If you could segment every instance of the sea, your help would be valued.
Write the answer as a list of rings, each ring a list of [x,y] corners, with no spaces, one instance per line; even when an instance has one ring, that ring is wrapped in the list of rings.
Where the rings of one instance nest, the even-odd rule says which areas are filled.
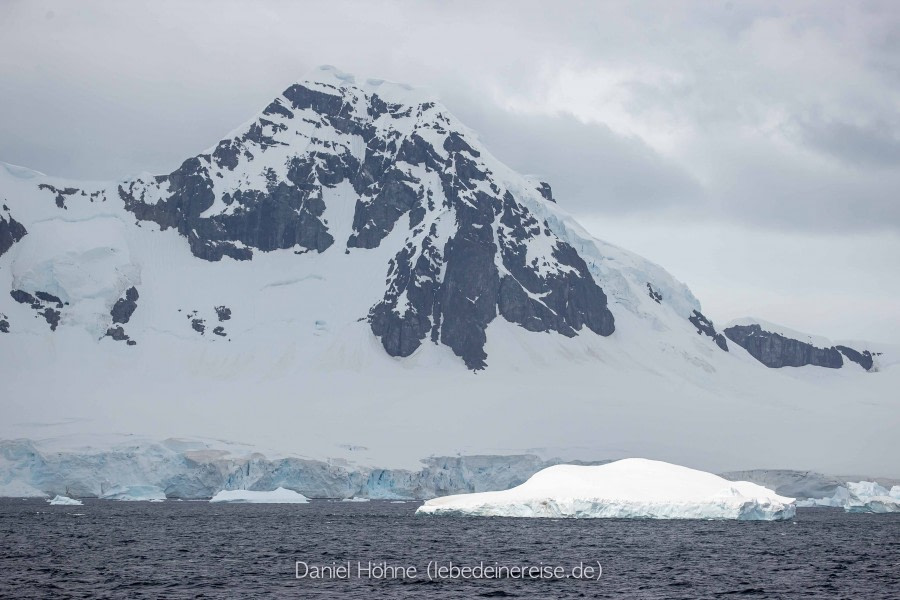
[[[197,501],[135,502],[85,500],[83,506],[52,506],[40,499],[1,499],[0,504],[0,598],[431,598],[587,598],[674,599],[735,598],[900,599],[900,514],[849,514],[837,509],[798,509],[795,520],[780,522],[599,519],[526,519],[414,515],[419,502],[348,502],[316,500],[304,505],[218,504]]]

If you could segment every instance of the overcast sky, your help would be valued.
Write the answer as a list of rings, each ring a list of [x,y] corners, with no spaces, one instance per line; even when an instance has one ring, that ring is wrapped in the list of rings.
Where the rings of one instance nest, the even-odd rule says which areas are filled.
[[[363,77],[379,77],[432,88],[455,115],[475,130],[494,154],[521,172],[540,174],[552,184],[556,198],[598,236],[654,259],[691,286],[709,316],[720,323],[750,314],[824,336],[900,342],[900,37],[900,2],[470,2],[55,2],[0,0],[0,160],[79,179],[117,178],[143,171],[167,173],[244,121],[318,64],[330,64]]]

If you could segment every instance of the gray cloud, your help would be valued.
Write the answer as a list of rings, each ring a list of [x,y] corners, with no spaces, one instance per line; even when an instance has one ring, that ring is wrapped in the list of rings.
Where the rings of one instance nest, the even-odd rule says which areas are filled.
[[[570,211],[578,213],[609,213],[614,214],[666,210],[676,207],[682,211],[701,210],[705,201],[703,188],[689,173],[662,157],[639,139],[617,135],[602,123],[584,123],[569,115],[517,115],[482,104],[470,104],[462,100],[451,103],[458,117],[481,134],[480,139],[494,155],[524,173],[535,175],[551,183],[555,195]]]
[[[900,167],[900,137],[895,127],[885,120],[876,121],[862,126],[850,123],[836,121],[806,120],[797,124],[802,140],[814,148],[835,158],[841,162],[862,167],[872,167],[895,168]]]
[[[0,4],[0,159],[75,178],[114,178],[141,171],[165,172],[215,142],[317,64],[332,63],[348,71],[432,87],[464,122],[476,129],[493,152],[518,170],[537,173],[549,180],[563,204],[583,216],[666,210],[674,219],[710,218],[784,230],[900,230],[900,210],[896,206],[900,81],[897,58],[900,6],[893,2],[729,2],[567,3],[564,10],[549,10],[544,2],[257,2],[78,2],[9,1]]]

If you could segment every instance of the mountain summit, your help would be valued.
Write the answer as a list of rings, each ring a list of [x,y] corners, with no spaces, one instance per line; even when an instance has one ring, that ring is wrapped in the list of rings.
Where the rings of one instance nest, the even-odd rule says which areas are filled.
[[[224,437],[354,460],[400,461],[440,452],[579,447],[572,455],[609,458],[663,451],[668,460],[690,464],[699,451],[696,439],[720,435],[710,470],[759,465],[726,461],[722,449],[740,438],[760,456],[781,451],[746,437],[754,428],[734,421],[735,409],[767,428],[816,397],[809,432],[832,431],[848,395],[877,405],[892,381],[886,369],[891,353],[864,343],[833,343],[755,320],[740,320],[719,331],[688,288],[658,265],[587,234],[554,198],[550,183],[517,173],[495,158],[439,101],[419,89],[378,80],[359,80],[326,66],[274,98],[256,117],[166,175],[143,174],[110,183],[61,180],[21,167],[0,164],[0,379],[17,418],[4,424],[0,436],[21,437],[120,431],[151,435]],[[813,440],[797,438],[798,452],[822,457]],[[883,424],[883,414],[872,408],[856,416]],[[814,466],[839,471],[835,463]]]
[[[312,260],[305,254],[358,256],[383,247],[388,259],[380,266],[386,278],[378,297],[362,315],[389,355],[406,358],[426,342],[448,346],[471,370],[487,367],[487,326],[498,317],[532,332],[551,332],[564,336],[613,334],[616,326],[607,295],[634,310],[650,301],[660,305],[664,298],[725,349],[725,344],[687,289],[655,265],[593,241],[556,207],[549,184],[516,174],[480,147],[478,139],[427,93],[402,85],[372,79],[362,83],[330,67],[321,67],[309,81],[290,86],[251,121],[207,151],[190,158],[169,175],[139,177],[107,186],[36,183],[61,222],[70,222],[66,213],[108,211],[111,203],[129,212],[138,227],[151,222],[161,231],[173,230],[186,240],[190,252],[202,261],[250,261],[262,254],[289,250],[298,262]],[[69,317],[80,297],[62,281],[42,286],[15,284],[16,297],[46,317],[52,327],[78,321]],[[119,277],[115,295],[105,294],[109,337],[133,340],[123,329],[142,290],[136,280],[141,265],[129,263],[134,276]],[[24,236],[23,226],[10,215],[4,251]]]
[[[256,117],[205,152],[190,158],[169,175],[143,176],[109,185],[61,184],[22,169],[7,169],[9,177],[27,181],[39,197],[27,208],[5,206],[0,222],[0,254],[8,251],[30,231],[18,218],[40,214],[37,233],[25,244],[32,250],[14,258],[11,298],[42,315],[50,327],[83,324],[115,340],[138,344],[127,326],[141,299],[143,262],[130,260],[133,245],[118,239],[109,246],[118,257],[96,262],[96,256],[72,266],[72,247],[59,248],[60,237],[82,237],[74,247],[103,242],[103,234],[119,238],[126,221],[183,237],[192,256],[205,261],[252,261],[262,255],[289,252],[296,263],[330,263],[316,274],[320,279],[371,267],[385,274],[384,284],[358,292],[373,299],[363,312],[346,316],[365,320],[390,357],[409,357],[426,342],[446,346],[473,371],[487,367],[487,326],[498,317],[531,332],[546,332],[566,336],[610,336],[617,328],[611,302],[649,322],[653,328],[677,315],[724,352],[729,350],[726,338],[700,311],[700,305],[687,288],[654,264],[589,237],[557,206],[548,183],[517,174],[489,154],[476,137],[429,94],[408,86],[371,79],[361,82],[326,65],[306,81],[290,86]],[[841,367],[841,352],[781,360],[777,348],[759,360],[768,366],[813,364]],[[110,284],[86,296],[84,277]],[[761,340],[733,328],[734,344],[752,338],[756,348]],[[231,319],[231,309],[217,302],[216,321]],[[205,318],[190,317],[191,329],[205,335]],[[95,220],[94,228],[72,226],[86,218]],[[226,337],[224,324],[213,329],[215,335]],[[345,296],[356,285],[329,293]],[[96,221],[113,211],[115,221]],[[67,259],[47,255],[59,249]],[[5,316],[3,330],[15,329]],[[56,276],[71,267],[78,273]],[[41,239],[44,228],[53,239]]]

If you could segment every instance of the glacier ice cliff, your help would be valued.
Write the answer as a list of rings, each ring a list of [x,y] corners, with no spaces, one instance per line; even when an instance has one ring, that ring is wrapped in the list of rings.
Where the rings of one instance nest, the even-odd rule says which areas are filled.
[[[424,499],[453,493],[505,489],[520,484],[535,472],[553,463],[532,455],[437,457],[425,458],[421,470],[371,468],[295,457],[267,458],[258,452],[238,453],[205,444],[171,440],[101,449],[86,448],[62,452],[41,450],[34,442],[24,440],[0,441],[0,493],[9,489],[9,496],[67,493],[78,497],[128,500],[175,499],[208,499],[223,491],[268,491],[283,488],[312,498]]]

